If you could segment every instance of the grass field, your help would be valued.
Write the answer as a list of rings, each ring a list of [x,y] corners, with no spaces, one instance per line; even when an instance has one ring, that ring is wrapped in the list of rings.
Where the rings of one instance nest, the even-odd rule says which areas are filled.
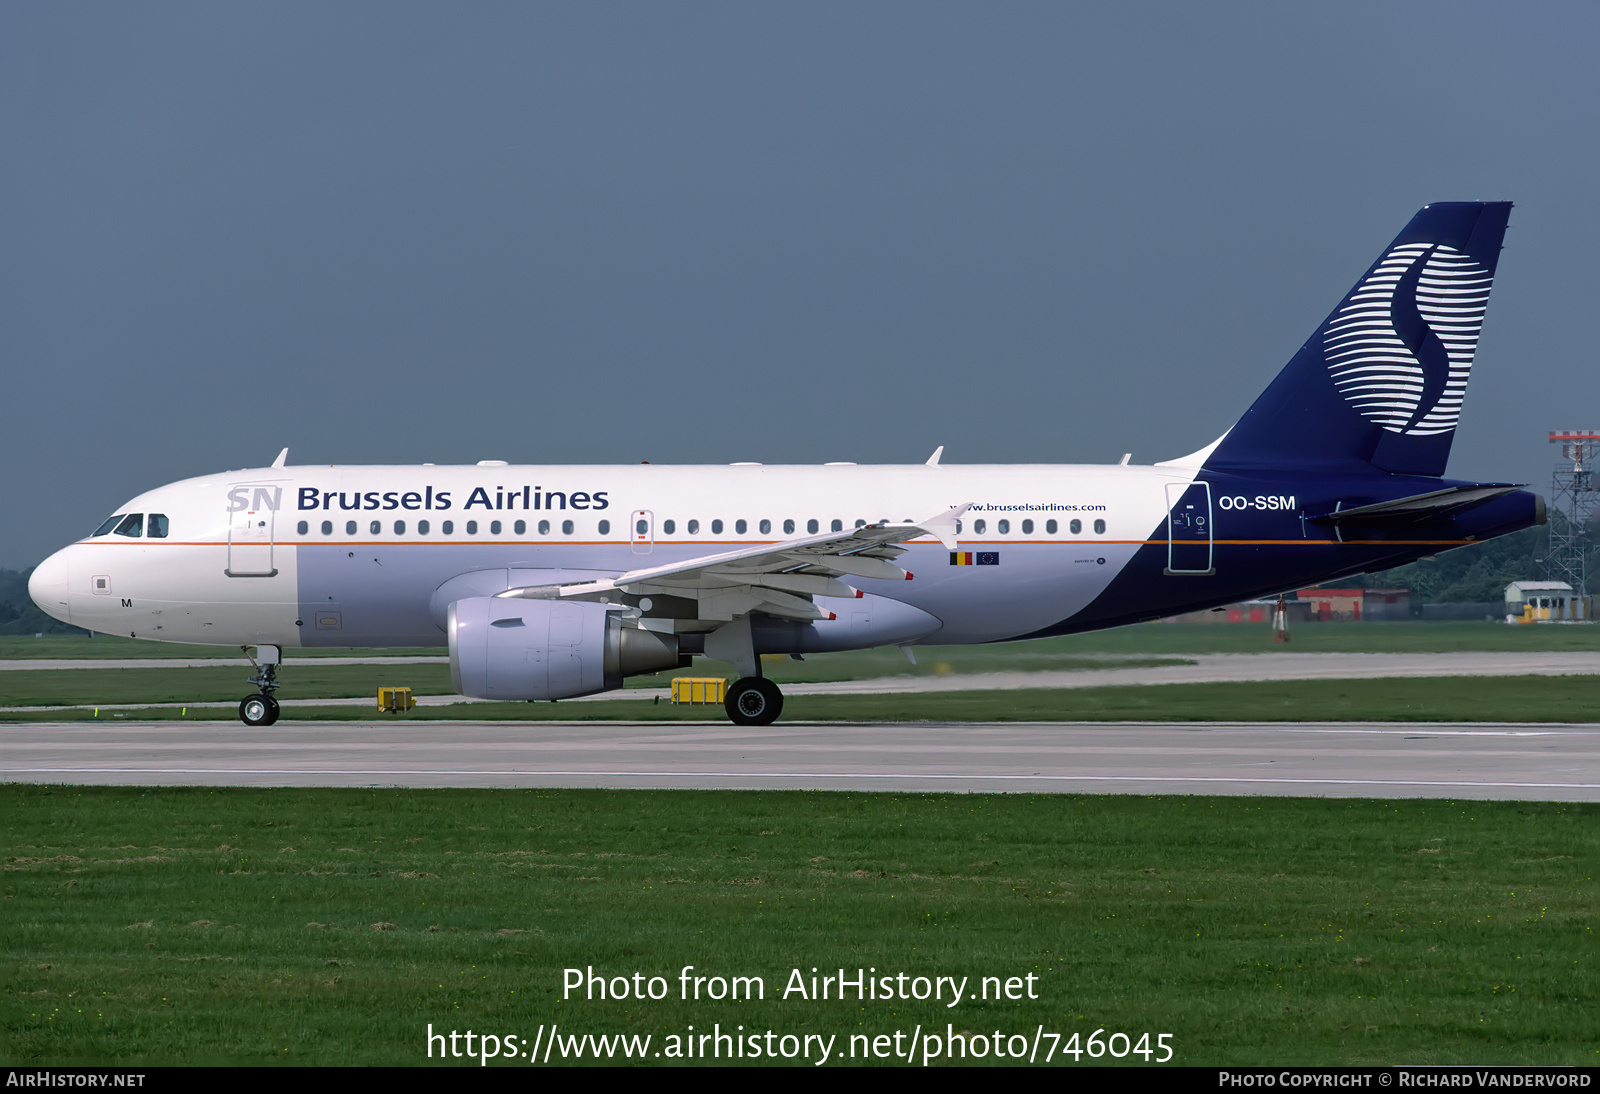
[[[1593,677],[1339,681],[952,693],[929,696],[787,697],[785,717],[841,719],[1305,719],[1378,718],[1516,721],[1590,721],[1600,716],[1600,682]],[[1012,671],[1077,670],[1117,666],[1183,663],[1186,655],[1216,652],[1339,652],[1564,651],[1593,649],[1600,636],[1593,627],[1521,627],[1487,624],[1384,623],[1306,625],[1289,645],[1275,645],[1261,626],[1153,624],[1027,643],[921,648],[916,666],[895,649],[815,656],[803,662],[780,657],[765,658],[763,671],[780,684],[906,676]],[[173,704],[174,709],[139,716],[175,717],[184,706],[207,703],[234,704],[249,690],[247,666],[217,668],[66,670],[10,670],[0,673],[0,706]],[[409,686],[419,695],[449,695],[453,689],[444,663],[346,666],[323,664],[292,650],[280,694],[286,719],[369,718],[360,707],[297,706],[297,699],[370,697],[378,686]],[[476,704],[451,710],[429,708],[407,717],[692,719],[706,716],[706,709],[653,706],[632,700],[557,704]],[[0,639],[0,657],[10,659],[173,655],[239,656],[237,650],[94,638]],[[681,673],[633,678],[632,687],[661,687],[671,675],[735,675],[730,666],[703,660]],[[0,712],[0,721],[37,716]],[[390,651],[439,655],[439,649]]]
[[[787,696],[783,720],[876,721],[1309,721],[1600,722],[1600,678],[1589,676],[1526,676],[1283,681],[1082,688],[967,691],[881,695]],[[39,702],[169,703],[165,706],[115,712],[89,705],[66,710],[34,710],[24,707],[0,712],[0,723],[48,720],[231,718],[241,689],[237,670],[109,670],[74,682],[68,672],[2,673],[0,685],[13,676],[40,675]],[[554,703],[467,703],[420,707],[404,715],[377,715],[371,705],[313,705],[298,702],[312,686],[307,680],[282,693],[284,721],[399,719],[720,721],[721,706],[684,706],[623,699]],[[372,694],[372,677],[360,674],[360,667],[332,667],[321,672],[343,682],[316,689],[324,695],[365,696]],[[414,684],[438,674],[440,666],[406,666],[429,671],[399,673],[381,683]],[[202,700],[204,682],[212,698]]]
[[[913,668],[896,649],[823,655],[795,665],[857,664],[880,665],[894,672],[937,672],[940,662],[959,672],[1050,667],[1049,659],[1107,653],[1141,655],[1259,652],[1317,652],[1590,651],[1600,649],[1600,627],[1580,625],[1507,625],[1500,623],[1446,623],[1396,622],[1305,624],[1294,629],[1290,643],[1273,644],[1269,628],[1258,624],[1144,624],[1051,639],[977,646],[917,647],[919,666]],[[188,646],[100,635],[93,638],[64,636],[26,637],[0,636],[0,660],[50,658],[240,657],[238,647]],[[335,648],[287,650],[289,660],[327,656],[444,655],[443,647],[376,650]]]
[[[966,1031],[979,1037],[1056,1034],[1169,1033],[1176,1064],[1600,1063],[1593,1016],[1600,1003],[1600,947],[1595,944],[1600,808],[1582,805],[1222,798],[732,792],[91,789],[0,786],[0,829],[5,835],[0,1053],[6,1064],[427,1063],[426,1027],[529,1038],[550,1022],[571,1034],[650,1034],[655,1052],[688,1029],[836,1035],[835,1063],[854,1034]],[[1035,977],[1036,999],[928,1002],[781,998],[794,968],[808,981],[813,967],[932,977]],[[562,1000],[563,969],[592,967],[606,976],[660,975],[670,991],[662,1001]],[[680,968],[706,976],[760,976],[766,998],[748,1002],[680,1001]]]
[[[248,665],[222,667],[38,669],[9,669],[0,673],[0,706],[172,702],[235,702],[252,689],[244,683],[254,672]],[[290,664],[279,677],[286,683],[281,698],[328,698],[369,696],[380,686],[408,686],[418,695],[453,695],[449,663],[330,665],[313,660]],[[875,667],[865,656],[846,655],[837,666],[825,659],[798,663],[785,658],[768,658],[764,668],[773,678],[789,683],[844,679],[865,679],[897,674],[895,662]],[[694,669],[628,680],[630,687],[662,688],[675,675],[736,675],[731,666],[702,660]],[[1048,659],[1048,669],[1071,671],[1106,668],[1107,661],[1080,656],[1054,655]],[[1117,667],[1193,663],[1180,658],[1138,657],[1114,662]],[[903,658],[896,654],[897,667],[912,668]]]

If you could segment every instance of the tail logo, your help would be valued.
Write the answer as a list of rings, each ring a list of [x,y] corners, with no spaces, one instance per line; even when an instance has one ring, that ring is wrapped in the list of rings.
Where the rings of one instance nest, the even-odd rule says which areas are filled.
[[[1493,278],[1474,258],[1443,244],[1411,243],[1394,246],[1358,285],[1328,323],[1324,339],[1324,357],[1335,385],[1354,410],[1389,432],[1419,437],[1447,433],[1456,427]]]

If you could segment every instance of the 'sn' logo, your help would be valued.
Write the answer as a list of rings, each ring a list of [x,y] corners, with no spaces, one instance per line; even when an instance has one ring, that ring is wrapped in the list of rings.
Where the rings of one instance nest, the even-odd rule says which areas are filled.
[[[1412,243],[1393,247],[1355,289],[1327,324],[1323,354],[1335,385],[1355,411],[1390,432],[1420,437],[1451,432],[1457,423],[1493,278],[1475,259],[1445,244]]]
[[[231,513],[246,511],[260,512],[277,510],[281,499],[282,488],[261,486],[235,486],[229,490],[228,497],[229,503],[227,511]]]

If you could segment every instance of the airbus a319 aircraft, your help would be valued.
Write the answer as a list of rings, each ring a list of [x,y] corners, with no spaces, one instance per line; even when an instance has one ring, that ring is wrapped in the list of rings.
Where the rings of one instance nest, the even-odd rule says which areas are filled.
[[[458,693],[496,700],[558,700],[619,688],[626,677],[676,669],[703,655],[733,664],[741,676],[727,691],[726,713],[737,724],[770,724],[781,712],[782,693],[762,675],[761,655],[1009,641],[1101,629],[1206,608],[1406,562],[1544,522],[1543,499],[1514,485],[1443,479],[1511,204],[1437,203],[1420,210],[1237,423],[1204,450],[1152,466],[942,465],[939,451],[920,466],[720,466],[286,466],[286,450],[272,466],[193,478],[135,496],[90,535],[54,554],[32,573],[29,593],[46,613],[82,628],[155,640],[255,647],[258,672],[239,712],[247,725],[271,725],[285,648],[447,646]]]

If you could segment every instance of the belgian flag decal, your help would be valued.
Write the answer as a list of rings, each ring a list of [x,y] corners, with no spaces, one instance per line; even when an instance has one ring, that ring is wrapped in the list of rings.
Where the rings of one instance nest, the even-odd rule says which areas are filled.
[[[950,552],[949,558],[951,566],[999,566],[999,552]]]

